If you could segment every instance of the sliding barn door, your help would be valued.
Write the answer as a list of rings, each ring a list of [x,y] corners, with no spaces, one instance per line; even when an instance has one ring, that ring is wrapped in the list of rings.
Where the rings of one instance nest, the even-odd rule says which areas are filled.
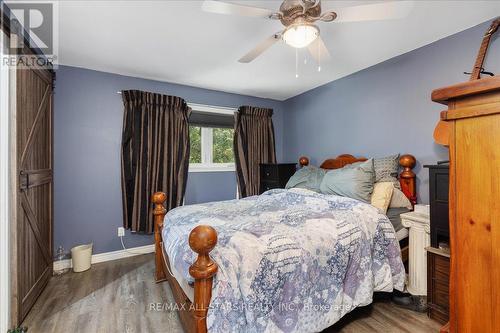
[[[52,74],[48,70],[32,68],[26,69],[18,69],[16,82],[17,152],[18,189],[17,196],[17,300],[17,318],[18,324],[22,321],[46,285],[52,274],[52,245],[53,193],[52,168],[53,164],[52,105]]]

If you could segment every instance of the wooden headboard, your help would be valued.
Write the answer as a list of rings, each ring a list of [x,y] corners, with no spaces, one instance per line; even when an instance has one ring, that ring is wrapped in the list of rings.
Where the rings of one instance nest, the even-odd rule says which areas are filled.
[[[417,204],[416,185],[416,174],[412,171],[416,164],[416,160],[414,156],[409,154],[405,154],[400,157],[399,164],[402,170],[399,175],[399,179],[402,191],[408,198],[413,205]],[[335,158],[326,160],[319,166],[324,169],[338,169],[350,164],[358,162],[367,161],[367,158],[361,157],[357,158],[349,154],[342,154]],[[299,162],[301,167],[309,165],[309,158],[305,157],[300,157]]]

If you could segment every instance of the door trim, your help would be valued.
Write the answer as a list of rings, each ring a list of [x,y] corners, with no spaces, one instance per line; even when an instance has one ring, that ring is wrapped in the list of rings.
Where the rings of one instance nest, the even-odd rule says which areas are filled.
[[[10,92],[10,68],[0,63],[0,111],[0,150],[0,307],[2,310],[0,313],[0,332],[6,332],[10,325],[11,293],[10,282],[10,252],[11,248],[10,237],[11,205],[11,148],[11,129],[10,104],[11,99]],[[3,47],[6,36],[3,32],[0,32],[0,52],[3,56]]]

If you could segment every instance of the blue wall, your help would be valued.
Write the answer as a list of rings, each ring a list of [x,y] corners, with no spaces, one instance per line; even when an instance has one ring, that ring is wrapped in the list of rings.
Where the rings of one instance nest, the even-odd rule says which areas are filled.
[[[122,225],[122,212],[120,174],[120,150],[123,108],[121,97],[116,91],[131,89],[139,89],[179,96],[193,103],[232,107],[250,105],[273,108],[276,112],[273,118],[276,132],[276,145],[278,161],[282,159],[283,117],[282,102],[196,88],[64,66],[60,66],[57,72],[54,113],[55,164],[54,168],[55,192],[54,248],[63,245],[67,251],[74,245],[90,242],[94,242],[94,254],[122,249],[117,233],[117,228]],[[189,173],[186,197],[187,204],[236,198],[236,181],[234,172],[222,173]],[[132,235],[128,231],[124,240],[127,247],[132,247],[152,244],[153,240],[151,235]]]
[[[448,159],[448,150],[434,143],[432,136],[439,114],[446,107],[431,101],[430,96],[433,89],[468,80],[468,76],[461,74],[472,69],[480,43],[489,23],[485,23],[421,48],[322,86],[285,101],[285,135],[284,156],[286,161],[296,161],[299,156],[304,155],[311,156],[313,164],[318,164],[328,157],[334,157],[342,153],[378,157],[398,153],[412,153],[418,158],[418,164],[416,168],[418,191],[421,202],[428,203],[428,171],[421,166]],[[492,43],[485,66],[487,70],[500,74],[500,44],[498,40]],[[327,66],[336,66],[333,62]]]
[[[189,173],[188,181],[185,200],[185,204],[192,204],[206,202],[227,200],[236,198],[237,186],[235,172],[213,172],[209,173],[201,172],[197,173]]]

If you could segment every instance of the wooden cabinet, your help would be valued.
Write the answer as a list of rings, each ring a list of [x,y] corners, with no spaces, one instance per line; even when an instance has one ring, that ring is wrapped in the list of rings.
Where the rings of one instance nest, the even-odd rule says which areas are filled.
[[[451,253],[450,296],[450,332],[471,333],[480,333],[500,332],[500,234],[500,76],[496,76],[468,82],[436,90],[432,95],[433,100],[448,105],[448,110],[441,113],[441,119],[449,123],[450,177],[449,209]]]
[[[450,265],[450,254],[433,247],[427,247],[427,287],[428,313],[429,317],[438,321],[444,325],[449,319],[449,287]]]
[[[291,176],[295,173],[296,169],[296,164],[281,164],[260,164],[260,194],[271,189],[280,188],[284,188]]]

